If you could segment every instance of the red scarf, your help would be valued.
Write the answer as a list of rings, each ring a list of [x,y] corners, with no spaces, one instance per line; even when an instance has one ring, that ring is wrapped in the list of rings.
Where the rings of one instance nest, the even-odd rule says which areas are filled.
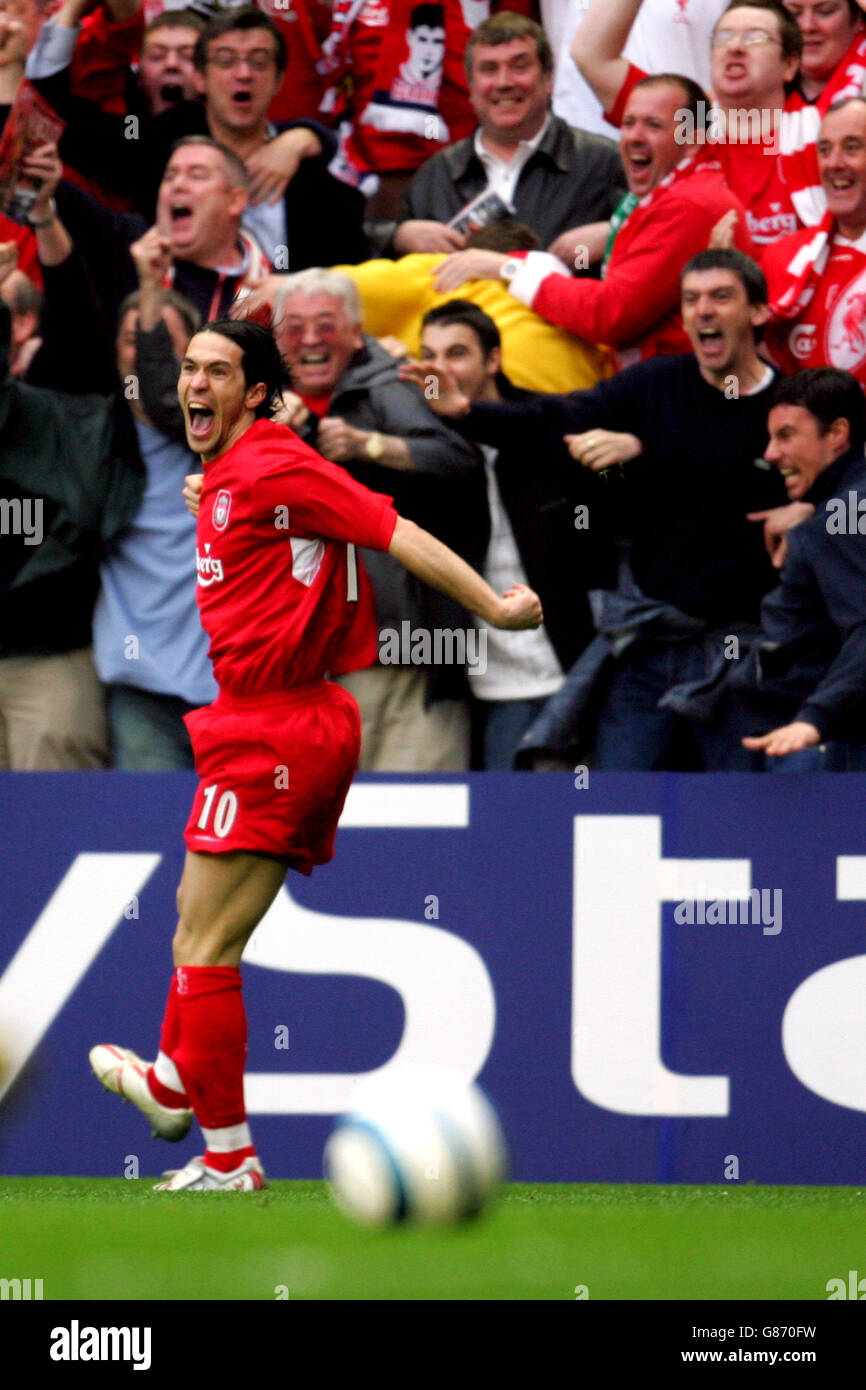
[[[628,220],[632,212],[639,208],[648,208],[664,192],[680,181],[694,173],[699,164],[702,169],[713,166],[712,156],[702,147],[683,158],[650,192],[641,199],[632,201],[635,195],[627,194],[618,205],[611,218],[611,230],[606,243],[601,271],[603,279],[606,275],[613,252],[616,237]]]
[[[771,307],[775,317],[795,318],[811,301],[829,257],[835,226],[833,215],[828,210],[807,241],[800,240],[802,233],[795,233],[799,243],[784,271],[780,290],[773,296]]]
[[[463,65],[463,53],[470,34],[459,0],[441,0],[445,39],[444,62],[424,80],[412,70],[408,37],[411,14],[418,0],[380,0],[379,7],[389,22],[377,26],[381,35],[373,72],[359,73],[352,69],[352,29],[365,5],[374,0],[335,0],[331,32],[325,41],[319,71],[330,83],[320,109],[328,115],[345,118],[340,130],[340,148],[330,170],[336,176],[370,194],[378,184],[376,173],[413,171],[440,147],[467,136],[475,127]],[[359,91],[362,95],[360,111],[353,99]]]
[[[789,98],[782,114],[779,132],[779,146],[782,170],[794,208],[801,222],[806,226],[819,225],[826,209],[826,200],[818,171],[816,147],[821,121],[831,105],[838,101],[862,95],[866,74],[866,31],[861,29],[815,103],[808,103],[796,95]]]

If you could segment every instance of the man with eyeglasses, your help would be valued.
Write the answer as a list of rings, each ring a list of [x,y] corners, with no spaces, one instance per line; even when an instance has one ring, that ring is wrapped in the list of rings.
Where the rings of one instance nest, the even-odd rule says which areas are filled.
[[[252,7],[221,13],[198,34],[194,52],[194,85],[202,100],[182,100],[150,120],[130,127],[129,119],[103,114],[99,130],[89,126],[89,167],[83,169],[113,191],[130,196],[135,210],[152,223],[163,174],[176,141],[190,135],[206,135],[228,149],[244,163],[249,180],[249,198],[243,222],[272,267],[280,271],[339,261],[350,264],[365,258],[367,248],[362,226],[363,201],[358,193],[333,179],[326,166],[336,146],[329,132],[313,119],[286,123],[279,128],[268,121],[268,110],[282,82],[286,66],[286,47],[278,25],[260,10]],[[69,125],[79,130],[80,103],[69,111]],[[45,96],[55,102],[57,92],[52,85],[36,81]],[[38,78],[43,63],[34,57],[28,74]]]
[[[179,137],[207,133],[242,159],[250,175],[252,199],[244,216],[244,226],[255,238],[275,271],[293,271],[324,264],[355,263],[366,258],[367,245],[363,230],[364,201],[360,193],[334,178],[326,168],[336,146],[327,130],[315,122],[296,123],[281,135],[268,120],[268,109],[280,87],[286,66],[286,48],[279,28],[264,12],[253,7],[223,12],[211,20],[197,43],[194,61],[203,104],[185,104],[154,123],[144,172],[145,195],[154,201],[170,150]]]
[[[712,88],[716,109],[708,133],[707,158],[720,162],[728,185],[744,203],[749,229],[758,251],[801,226],[818,223],[825,209],[814,159],[814,132],[803,112],[803,97],[792,92],[804,44],[798,24],[776,0],[732,0],[713,30],[711,57]],[[618,125],[631,90],[643,74],[621,54],[642,0],[596,0],[575,36],[572,56],[612,122]]]

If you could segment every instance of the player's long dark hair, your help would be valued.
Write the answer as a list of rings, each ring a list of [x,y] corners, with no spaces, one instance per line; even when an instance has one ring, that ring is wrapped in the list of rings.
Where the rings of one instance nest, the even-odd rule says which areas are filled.
[[[223,319],[205,323],[199,331],[216,333],[237,344],[242,351],[242,367],[247,388],[264,382],[266,389],[266,396],[255,411],[256,419],[268,418],[281,406],[281,392],[289,387],[289,379],[285,364],[270,329],[250,320]]]

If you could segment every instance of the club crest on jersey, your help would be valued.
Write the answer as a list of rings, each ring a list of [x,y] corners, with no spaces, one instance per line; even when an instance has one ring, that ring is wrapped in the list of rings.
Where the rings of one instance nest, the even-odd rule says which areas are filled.
[[[228,522],[231,504],[231,492],[222,488],[218,493],[213,506],[212,519],[214,527],[219,530],[224,530]]]
[[[825,349],[827,360],[834,366],[851,372],[861,364],[866,356],[866,326],[863,321],[866,316],[866,271],[862,271],[845,289],[838,297],[828,321],[826,332]]]

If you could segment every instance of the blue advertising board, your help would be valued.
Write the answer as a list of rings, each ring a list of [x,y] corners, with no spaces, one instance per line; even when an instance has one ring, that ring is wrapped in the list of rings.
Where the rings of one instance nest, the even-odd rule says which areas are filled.
[[[319,1177],[323,1144],[358,1075],[389,1063],[439,1061],[478,1077],[502,1115],[517,1180],[847,1183],[862,1182],[866,1087],[866,776],[571,775],[550,773],[358,778],[347,801],[334,861],[307,879],[293,874],[246,951],[244,975],[249,1028],[246,1101],[265,1168],[272,1177]],[[196,780],[187,774],[0,774],[0,1053],[5,1071],[0,1119],[0,1172],[146,1176],[191,1156],[194,1138],[177,1150],[149,1139],[141,1115],[100,1090],[86,1062],[94,1042],[116,1042],[152,1057],[170,974],[175,892],[184,860],[182,834]]]

